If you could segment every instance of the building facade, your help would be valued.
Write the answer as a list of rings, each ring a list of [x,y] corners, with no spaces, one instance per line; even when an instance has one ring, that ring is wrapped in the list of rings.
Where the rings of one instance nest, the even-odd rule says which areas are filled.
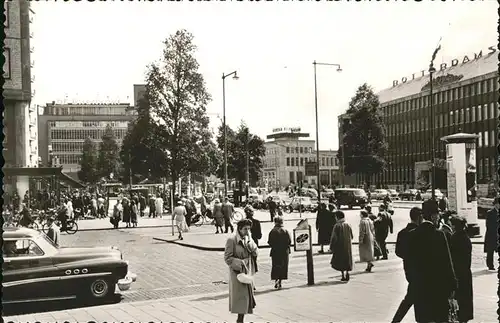
[[[38,163],[38,150],[36,138],[36,120],[37,114],[36,107],[31,105],[32,91],[31,85],[32,81],[31,71],[32,65],[30,57],[32,49],[30,45],[30,24],[34,14],[28,1],[4,1],[5,18],[4,29],[6,35],[3,52],[5,59],[3,69],[5,82],[3,87],[4,105],[4,119],[3,123],[4,129],[3,154],[5,162],[5,167],[36,167]],[[29,176],[15,176],[5,179],[5,191],[10,192],[16,190],[21,196],[29,189]]]
[[[440,139],[444,136],[460,132],[479,134],[477,154],[477,176],[478,184],[486,184],[496,177],[496,162],[497,154],[496,149],[498,133],[498,57],[495,47],[491,46],[486,53],[481,51],[472,55],[452,60],[451,64],[446,63],[436,66],[437,71],[433,76],[433,114],[430,105],[430,80],[427,74],[417,78],[409,77],[393,82],[393,86],[378,93],[381,104],[381,109],[385,123],[389,149],[386,159],[388,163],[387,170],[375,177],[372,182],[384,187],[398,188],[413,187],[419,188],[430,184],[431,132],[433,121],[435,130],[434,143],[437,168],[444,169],[442,161],[446,159],[446,146]],[[342,115],[339,119],[340,130]],[[360,184],[360,178],[355,181]]]
[[[301,183],[304,185],[316,186],[317,182],[317,176],[305,176],[305,166],[307,162],[315,162],[317,157],[314,140],[300,139],[309,137],[309,134],[300,132],[300,128],[282,128],[274,130],[272,134],[267,136],[267,139],[272,139],[264,143],[266,152],[263,160],[262,181],[268,186],[272,188],[286,186]],[[321,185],[329,186],[338,184],[338,175],[339,165],[336,151],[320,151],[320,177]]]
[[[99,144],[107,126],[111,125],[118,143],[120,145],[128,130],[128,126],[130,121],[134,120],[136,114],[134,108],[127,103],[109,104],[110,103],[94,104],[57,104],[53,102],[45,106],[43,114],[39,116],[38,124],[40,155],[43,164],[57,164],[63,166],[63,171],[74,177],[80,168],[79,165],[82,153],[84,141],[88,138],[92,139],[96,144]]]

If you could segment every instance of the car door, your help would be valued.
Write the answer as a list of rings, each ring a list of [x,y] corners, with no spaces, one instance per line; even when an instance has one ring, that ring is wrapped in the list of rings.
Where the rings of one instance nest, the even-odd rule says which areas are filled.
[[[44,254],[43,250],[30,238],[23,238],[21,239],[5,239],[3,251],[4,262],[3,267],[3,298],[4,303],[24,301],[23,302],[34,300],[51,296],[51,292],[58,282],[59,278],[55,273],[55,267],[53,266],[51,258]],[[6,252],[5,243],[17,246],[15,252]]]

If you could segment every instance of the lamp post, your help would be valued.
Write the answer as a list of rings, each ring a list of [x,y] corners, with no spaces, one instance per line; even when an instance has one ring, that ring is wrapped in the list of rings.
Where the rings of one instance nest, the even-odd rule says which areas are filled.
[[[434,201],[436,199],[435,192],[435,135],[434,118],[430,118],[431,136],[431,142],[430,146],[431,152],[431,197]],[[430,90],[430,95],[429,97],[430,111],[432,117],[434,114],[433,89],[433,73],[436,71],[433,65],[435,59],[438,52],[441,48],[440,44],[435,50],[432,57],[429,67],[429,71],[430,83],[429,82]]]
[[[225,79],[230,76],[233,75],[233,79],[237,80],[239,78],[237,75],[237,71],[234,71],[228,74],[222,74],[223,92],[223,123],[224,155],[224,179],[225,197],[227,197],[228,187],[228,183],[227,162],[227,136],[226,123],[225,102]]]
[[[328,66],[336,66],[337,68],[337,72],[341,72],[342,70],[339,64],[321,63],[315,61],[313,62],[314,70],[314,86],[315,94],[314,92],[315,100],[315,106],[316,128],[316,148],[317,170],[317,176],[318,200],[318,204],[322,203],[321,202],[320,185],[320,166],[319,161],[320,163],[319,146],[319,140],[318,117],[318,111],[317,88],[317,76],[316,67],[317,65]]]

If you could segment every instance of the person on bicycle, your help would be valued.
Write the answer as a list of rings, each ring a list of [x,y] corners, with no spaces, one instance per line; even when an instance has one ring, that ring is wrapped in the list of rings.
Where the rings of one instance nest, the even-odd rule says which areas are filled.
[[[58,207],[57,216],[58,220],[61,222],[61,229],[62,231],[66,231],[67,227],[67,222],[69,214],[68,215],[69,211],[67,207],[65,199],[64,198],[61,200],[61,204],[59,208]]]
[[[34,222],[33,218],[32,218],[29,210],[24,203],[21,204],[20,217],[19,224],[24,227],[28,227]]]
[[[47,219],[47,223],[49,227],[48,231],[47,232],[47,237],[49,237],[54,243],[57,247],[59,244],[60,230],[58,226],[56,225],[53,217],[49,216]]]

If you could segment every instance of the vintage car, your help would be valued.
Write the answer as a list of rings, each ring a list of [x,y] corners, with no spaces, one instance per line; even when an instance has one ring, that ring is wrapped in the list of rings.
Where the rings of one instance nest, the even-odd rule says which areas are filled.
[[[418,191],[417,189],[408,189],[399,194],[399,199],[403,201],[404,200],[412,201],[416,200]]]
[[[116,247],[92,247],[78,248],[60,247],[56,245],[42,232],[26,228],[5,228],[3,234],[3,303],[7,304],[40,301],[50,301],[81,298],[103,300],[114,295],[116,284],[123,290],[129,289],[136,276],[128,271],[128,263],[124,260],[121,252]]]
[[[427,191],[422,194],[421,193],[422,200],[427,200],[431,198],[432,196],[432,191],[433,190],[429,189]],[[437,200],[442,199],[444,195],[443,194],[439,189],[435,189],[435,195]]]
[[[388,194],[390,195],[389,191],[385,189],[376,189],[376,190],[370,193],[371,199],[376,200],[381,200],[387,196]]]
[[[347,205],[351,210],[355,206],[359,206],[362,210],[368,203],[368,197],[366,193],[363,189],[351,188],[339,188],[335,190],[336,205],[339,210],[343,205]]]

